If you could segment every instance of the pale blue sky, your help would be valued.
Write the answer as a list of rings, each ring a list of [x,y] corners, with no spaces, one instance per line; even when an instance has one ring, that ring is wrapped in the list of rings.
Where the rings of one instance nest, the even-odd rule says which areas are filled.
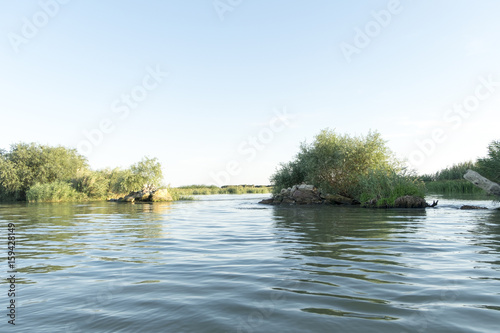
[[[289,161],[304,140],[311,141],[320,130],[327,127],[355,135],[365,134],[371,129],[379,131],[399,158],[407,158],[418,172],[433,172],[452,164],[485,155],[487,143],[500,138],[498,128],[500,101],[500,1],[283,1],[246,0],[136,1],[59,0],[15,1],[0,0],[0,108],[1,112],[0,149],[21,141],[79,148],[94,168],[128,166],[145,156],[158,157],[163,164],[166,182],[175,186],[196,183],[265,184],[279,163]],[[277,110],[288,113],[287,123],[275,118]],[[94,144],[84,134],[93,133]],[[135,95],[127,106],[126,95]],[[453,106],[462,105],[462,112]]]

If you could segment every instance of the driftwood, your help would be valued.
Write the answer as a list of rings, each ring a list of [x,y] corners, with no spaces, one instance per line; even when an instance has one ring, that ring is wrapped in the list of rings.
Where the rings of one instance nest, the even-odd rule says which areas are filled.
[[[474,171],[470,170],[468,170],[466,174],[464,176],[465,179],[471,182],[475,185],[479,187],[489,193],[498,196],[500,196],[500,185],[489,180],[478,173]]]

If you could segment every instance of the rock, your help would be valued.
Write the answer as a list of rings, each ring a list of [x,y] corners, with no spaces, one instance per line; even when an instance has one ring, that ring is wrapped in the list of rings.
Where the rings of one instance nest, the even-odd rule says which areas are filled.
[[[298,190],[307,191],[312,191],[314,190],[314,186],[312,185],[300,184],[302,185],[296,185]]]
[[[289,197],[284,197],[282,201],[281,200],[281,204],[283,204],[294,205],[298,203],[293,199]]]
[[[146,190],[134,192],[130,192],[129,194],[122,198],[109,200],[109,201],[128,202],[134,203],[135,202],[156,202],[169,201],[173,201],[173,199],[166,189],[152,190],[154,191]]]
[[[264,204],[273,204],[274,200],[274,198],[270,198],[268,199],[264,199],[259,202],[259,203]]]
[[[151,194],[151,198],[149,199],[153,202],[168,201],[173,201],[173,199],[166,189],[158,189]]]
[[[327,203],[336,204],[351,205],[355,205],[360,204],[360,202],[354,199],[339,195],[330,195],[328,194],[324,196],[324,197]]]
[[[464,205],[459,209],[464,210],[486,210],[489,208],[484,207],[468,205]]]
[[[414,196],[410,196],[408,195],[406,196],[400,197],[395,200],[394,207],[397,208],[420,208],[433,207],[437,205],[437,201],[435,202],[431,205],[426,202],[424,198]]]
[[[273,198],[261,200],[260,203],[267,204],[280,205],[278,204],[293,205],[318,204],[322,204],[324,200],[320,195],[317,189],[312,185],[303,184],[299,185],[295,185],[290,188],[282,189],[279,194],[275,195]]]

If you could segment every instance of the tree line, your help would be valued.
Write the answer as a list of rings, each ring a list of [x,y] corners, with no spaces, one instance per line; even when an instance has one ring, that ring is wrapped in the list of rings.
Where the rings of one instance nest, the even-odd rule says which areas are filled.
[[[89,165],[88,160],[74,149],[59,146],[55,147],[33,143],[18,143],[11,145],[9,150],[0,149],[0,201],[63,201],[100,200],[148,187],[159,187],[163,180],[162,169],[158,159],[145,157],[140,161],[125,169],[118,168],[110,169],[92,170]]]
[[[332,130],[324,129],[314,139],[312,143],[302,143],[298,153],[292,161],[281,164],[271,178],[275,195],[283,189],[298,184],[305,183],[314,185],[324,193],[337,194],[363,202],[376,200],[379,205],[392,205],[397,197],[408,195],[423,197],[427,191],[438,192],[443,192],[447,189],[454,189],[449,192],[475,193],[483,191],[462,178],[469,168],[475,171],[494,182],[500,183],[500,141],[492,141],[488,147],[488,155],[473,162],[465,162],[442,170],[434,174],[419,176],[404,166],[404,162],[396,158],[378,132],[370,132],[365,136],[352,136],[339,134]]]

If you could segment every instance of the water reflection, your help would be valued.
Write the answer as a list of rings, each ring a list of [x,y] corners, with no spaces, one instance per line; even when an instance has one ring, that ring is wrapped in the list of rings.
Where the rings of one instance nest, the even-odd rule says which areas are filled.
[[[65,203],[57,204],[21,204],[0,205],[0,220],[8,221],[15,224],[16,234],[16,256],[17,262],[22,263],[18,268],[19,273],[42,274],[77,267],[69,263],[73,260],[62,260],[65,264],[58,264],[58,260],[68,256],[74,258],[74,262],[84,261],[87,256],[99,261],[113,261],[144,262],[147,258],[137,256],[131,251],[126,251],[130,256],[124,256],[116,252],[117,248],[130,249],[147,246],[141,243],[169,236],[168,223],[174,203],[126,204],[94,203],[78,204]]]
[[[375,291],[378,285],[405,286],[408,280],[404,271],[412,267],[402,259],[402,254],[399,250],[405,248],[406,244],[420,229],[427,216],[426,210],[402,210],[364,209],[349,207],[322,207],[306,207],[278,208],[273,211],[275,223],[275,235],[280,243],[284,245],[283,256],[289,260],[294,258],[297,262],[291,273],[298,285],[294,288],[284,289],[289,292],[319,298],[322,306],[302,308],[302,311],[325,315],[391,321],[397,319],[401,311],[395,312],[387,298],[380,298]]]

